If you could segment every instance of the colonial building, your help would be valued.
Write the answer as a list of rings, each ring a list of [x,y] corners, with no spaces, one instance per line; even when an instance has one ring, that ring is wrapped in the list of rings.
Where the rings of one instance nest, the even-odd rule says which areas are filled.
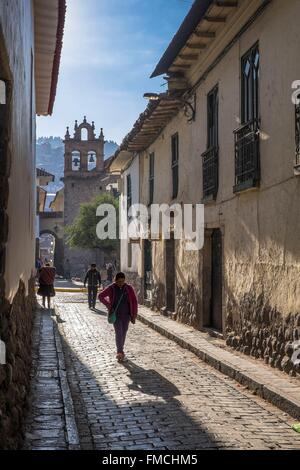
[[[139,181],[139,160],[138,155],[125,151],[121,151],[116,153],[110,164],[109,169],[112,174],[120,175],[120,211],[127,214],[127,209],[133,205],[139,203],[140,199],[139,188],[140,188]],[[141,248],[139,240],[125,239],[120,239],[120,267],[122,271],[126,273],[127,281],[134,285],[137,294],[140,302],[144,300],[143,294],[144,290],[143,281],[144,279],[140,272],[140,262],[142,254]],[[151,268],[151,260],[148,256],[148,264]]]
[[[299,294],[300,250],[299,110],[292,100],[292,84],[300,78],[300,64],[298,58],[300,1],[296,0],[250,0],[228,1],[198,0],[194,4],[151,76],[165,75],[168,83],[168,92],[158,95],[148,93],[151,102],[121,146],[114,159],[120,158],[120,152],[131,152],[139,163],[139,199],[141,203],[194,204],[204,203],[205,209],[205,243],[201,251],[187,251],[183,240],[151,240],[152,277],[151,298],[152,307],[172,316],[179,321],[223,335],[228,345],[263,360],[267,363],[294,375],[297,369],[290,360],[293,351],[292,343],[300,337],[300,298]],[[133,264],[138,265],[137,275],[145,286],[145,261],[149,242],[140,241],[140,250]]]
[[[99,137],[96,137],[94,122],[88,123],[85,116],[83,122],[79,125],[75,120],[74,137],[70,136],[69,127],[67,130],[64,143],[65,147],[64,191],[64,225],[67,226],[71,225],[79,212],[80,204],[89,202],[96,196],[104,193],[110,190],[110,184],[114,185],[119,177],[112,176],[107,172],[104,160],[104,139],[103,130],[102,128]],[[69,248],[65,238],[64,249],[64,257],[65,271],[68,275],[81,277],[91,263],[95,262],[101,266],[104,262],[104,255],[103,253],[97,258],[95,250]]]
[[[52,113],[55,98],[58,75],[66,6],[64,0],[37,0],[31,1],[12,0],[0,2],[0,341],[6,352],[5,357],[1,357],[0,378],[0,449],[15,448],[19,445],[21,437],[20,429],[22,422],[30,378],[30,343],[32,322],[35,305],[34,280],[35,272],[35,248],[36,238],[35,229],[36,207],[35,124],[35,114],[48,115]]]

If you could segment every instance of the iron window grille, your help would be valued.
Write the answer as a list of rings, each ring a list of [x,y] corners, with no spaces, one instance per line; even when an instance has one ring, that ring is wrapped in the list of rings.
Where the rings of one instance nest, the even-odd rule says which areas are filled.
[[[207,125],[208,129],[207,136],[207,150],[202,155],[203,183],[203,201],[211,200],[211,199],[215,200],[217,196],[219,180],[219,162],[218,155],[219,151],[218,146],[218,98],[219,94],[217,85],[208,95],[207,100]]]
[[[171,140],[172,154],[172,166],[171,164],[172,172],[172,199],[176,199],[178,194],[179,180],[179,140],[178,133],[177,133],[172,136]]]
[[[235,147],[235,181],[234,192],[238,192],[247,189],[259,186],[260,178],[260,141],[259,137],[260,123],[259,100],[259,68],[260,62],[259,47],[256,43],[243,57],[241,63],[242,83],[241,81],[242,91],[242,104],[241,108],[242,118],[242,123],[241,127],[234,131]]]
[[[260,156],[259,133],[258,121],[251,121],[240,128],[234,131],[235,141],[235,181],[234,192],[236,192],[253,187],[257,187],[259,185],[260,177]]]

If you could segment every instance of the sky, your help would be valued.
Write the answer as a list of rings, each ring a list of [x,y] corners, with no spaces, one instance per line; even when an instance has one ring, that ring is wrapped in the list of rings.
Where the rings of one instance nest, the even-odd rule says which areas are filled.
[[[73,133],[75,118],[80,123],[86,114],[88,122],[95,121],[97,134],[103,126],[106,140],[115,140],[119,145],[142,111],[143,112],[148,102],[142,97],[145,92],[163,92],[166,88],[163,76],[153,79],[149,78],[159,60],[193,3],[192,0],[67,0],[67,12],[59,79],[53,115],[49,117],[37,117],[37,136],[57,136],[64,137],[67,125]]]

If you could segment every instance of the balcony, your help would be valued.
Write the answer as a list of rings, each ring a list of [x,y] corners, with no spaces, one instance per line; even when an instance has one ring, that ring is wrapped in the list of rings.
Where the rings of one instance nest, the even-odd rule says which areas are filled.
[[[253,120],[234,131],[235,141],[235,180],[234,193],[249,189],[258,187],[260,182],[260,154],[259,131],[259,125],[258,120]]]
[[[208,202],[212,200],[216,200],[218,189],[218,178],[219,180],[218,173],[218,146],[212,146],[207,151],[202,154],[203,164],[203,203]]]

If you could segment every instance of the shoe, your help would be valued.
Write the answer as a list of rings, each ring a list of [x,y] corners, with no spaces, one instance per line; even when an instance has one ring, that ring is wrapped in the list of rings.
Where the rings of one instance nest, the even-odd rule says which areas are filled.
[[[118,362],[123,362],[125,358],[125,354],[123,353],[119,353],[118,352],[117,357]]]
[[[117,353],[116,357],[118,362],[122,362],[124,358],[124,354],[122,353]]]

